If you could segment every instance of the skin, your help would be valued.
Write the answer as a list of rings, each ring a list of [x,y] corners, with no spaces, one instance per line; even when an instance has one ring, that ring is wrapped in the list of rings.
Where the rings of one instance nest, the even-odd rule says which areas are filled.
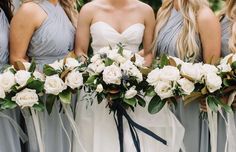
[[[76,43],[75,52],[78,56],[82,56],[87,55],[90,37],[90,26],[95,23],[101,21],[106,23],[113,27],[118,33],[123,33],[126,29],[134,24],[140,23],[145,25],[145,29],[143,38],[143,42],[144,50],[142,53],[146,60],[146,65],[150,65],[152,61],[152,55],[150,46],[151,46],[153,39],[154,30],[155,24],[155,18],[154,13],[151,7],[137,0],[95,0],[85,5],[81,10],[78,21],[76,39]]]
[[[36,4],[32,2],[28,2],[23,4],[22,5],[16,13],[11,22],[10,29],[10,63],[13,64],[18,61],[28,61],[27,52],[28,46],[30,42],[32,36],[35,31],[40,27],[43,22],[47,17],[47,14]],[[49,2],[56,5],[58,2],[58,0],[49,0]],[[30,19],[26,19],[26,17],[28,18]]]

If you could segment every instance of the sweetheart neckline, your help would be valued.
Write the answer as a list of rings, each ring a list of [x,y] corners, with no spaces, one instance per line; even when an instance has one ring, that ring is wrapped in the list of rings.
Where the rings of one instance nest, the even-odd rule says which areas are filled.
[[[113,32],[114,30],[117,34],[122,35],[130,29],[131,27],[139,25],[143,26],[145,29],[145,25],[141,23],[135,23],[129,26],[124,30],[121,32],[117,31],[114,27],[107,23],[102,21],[98,21],[96,22],[92,24],[91,24],[90,28],[93,28],[95,25],[100,23],[101,25],[101,23],[106,25],[112,29],[113,29]]]

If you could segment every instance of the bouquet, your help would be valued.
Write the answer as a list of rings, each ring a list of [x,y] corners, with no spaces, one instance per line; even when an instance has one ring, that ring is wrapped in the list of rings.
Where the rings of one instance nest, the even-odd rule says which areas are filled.
[[[48,64],[44,65],[43,72],[45,74],[45,78],[44,91],[48,96],[47,97],[46,107],[48,111],[48,113],[51,113],[54,102],[58,99],[64,104],[70,104],[71,102],[73,92],[74,93],[83,86],[83,79],[81,71],[83,65],[79,63],[80,62],[76,59],[71,57],[67,57],[64,59],[58,60],[51,64]]]
[[[154,114],[159,112],[164,106],[167,102],[172,102],[176,103],[176,97],[190,95],[194,90],[195,89],[194,82],[186,76],[182,74],[180,70],[182,66],[181,65],[185,63],[181,60],[177,58],[173,57],[168,57],[164,54],[160,59],[156,61],[154,69],[149,73],[147,78],[148,86],[147,90],[146,91],[146,95],[152,97],[150,103],[149,101],[148,109],[149,113]]]
[[[3,109],[12,109],[18,106],[22,108],[28,107],[32,107],[34,109],[39,111],[43,111],[44,109],[43,103],[40,100],[40,96],[42,95],[44,86],[44,82],[45,78],[44,75],[37,71],[35,62],[33,61],[31,64],[27,62],[17,62],[15,66],[16,67],[10,67],[5,70],[1,75],[0,73],[0,108]]]
[[[87,75],[85,83],[85,87],[89,93],[94,92],[98,102],[99,103],[106,101],[111,111],[114,111],[115,119],[119,136],[120,144],[120,151],[123,152],[123,116],[127,119],[135,146],[138,152],[140,148],[139,138],[136,133],[136,128],[144,132],[150,136],[166,145],[166,141],[159,137],[149,130],[141,126],[133,121],[125,110],[130,109],[135,110],[134,108],[139,104],[140,106],[145,107],[146,103],[143,96],[142,97],[143,92],[142,91],[146,84],[144,80],[144,76],[142,72],[145,71],[144,64],[144,58],[137,54],[133,54],[130,50],[125,50],[120,43],[116,48],[112,49],[111,47],[101,48],[91,59],[87,69]]]

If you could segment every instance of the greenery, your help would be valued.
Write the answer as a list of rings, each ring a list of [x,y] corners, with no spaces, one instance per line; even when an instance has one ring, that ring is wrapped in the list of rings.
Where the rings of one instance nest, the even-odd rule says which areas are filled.
[[[223,2],[222,0],[209,0],[211,8],[215,11],[217,11],[221,9]],[[160,1],[162,0],[141,0],[144,2],[148,4],[153,7],[154,10],[157,11],[159,7],[160,7],[162,2]],[[82,4],[84,4],[92,0],[77,0]]]

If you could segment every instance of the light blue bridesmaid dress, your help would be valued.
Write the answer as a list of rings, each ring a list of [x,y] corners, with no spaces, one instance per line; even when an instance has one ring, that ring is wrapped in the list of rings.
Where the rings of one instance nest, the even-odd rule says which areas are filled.
[[[230,36],[231,27],[232,23],[228,18],[229,17],[225,16],[221,19],[221,32],[222,36],[221,41],[222,39],[221,48],[221,57],[224,57],[231,53],[230,49],[229,51],[229,46],[228,44]],[[218,118],[218,146],[217,148],[218,152],[223,152],[225,148],[226,138],[226,128],[224,119],[220,116]],[[226,115],[224,112],[224,116],[226,117]],[[236,119],[236,114],[235,117]]]
[[[0,152],[21,152],[21,149],[20,138],[19,138],[17,133],[13,126],[14,125],[10,122],[8,118],[7,118],[1,114],[0,115]],[[1,70],[4,66],[4,65],[8,64],[8,59],[9,51],[8,53],[9,27],[9,23],[5,15],[3,10],[0,7],[0,66]],[[13,110],[6,110],[0,113],[3,113],[7,116],[15,120],[15,122],[19,123],[20,119],[20,114],[19,110],[15,109]]]
[[[203,119],[200,118],[200,111],[199,102],[197,101],[191,103],[185,106],[184,106],[183,102],[179,101],[178,102],[177,107],[172,109],[174,112],[179,120],[183,125],[185,129],[184,145],[186,149],[186,152],[208,152],[210,148],[210,146],[208,124],[207,120]],[[167,22],[164,26],[160,31],[158,36],[157,45],[157,56],[160,56],[162,54],[170,55],[171,56],[178,57],[177,47],[176,45],[179,34],[181,31],[183,27],[183,17],[181,13],[175,9],[172,9],[171,14]],[[198,57],[197,55],[195,62],[202,62],[202,57],[201,53]],[[197,42],[200,48],[201,48],[201,44],[200,40],[199,35],[196,34]]]
[[[34,58],[37,65],[40,70],[42,70],[44,64],[48,64],[53,62],[56,60],[64,58],[68,54],[70,50],[73,50],[74,44],[75,29],[65,12],[59,3],[55,5],[46,0],[37,3],[47,15],[47,17],[40,27],[35,31],[31,39],[28,49],[27,54],[30,59]],[[45,152],[69,152],[70,145],[72,142],[72,130],[69,122],[64,112],[61,108],[59,102],[55,102],[51,114],[49,115],[46,110],[43,112],[39,113],[40,124],[42,136],[43,144],[44,142]],[[33,124],[32,118],[28,110],[24,110],[23,113],[25,120],[29,138],[28,149],[29,152],[39,152],[38,145]]]

